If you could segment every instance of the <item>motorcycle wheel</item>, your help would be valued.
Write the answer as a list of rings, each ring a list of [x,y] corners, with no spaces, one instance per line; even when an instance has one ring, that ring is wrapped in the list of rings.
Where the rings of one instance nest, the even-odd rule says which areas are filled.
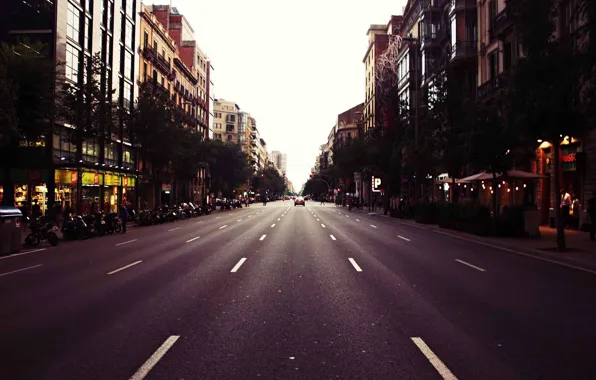
[[[119,233],[122,231],[122,226],[120,224],[116,224],[114,228],[114,232]]]
[[[53,246],[54,246],[58,245],[59,241],[58,237],[55,233],[51,232],[49,232],[47,238],[48,242]]]
[[[30,245],[35,247],[35,246],[39,245],[40,241],[39,237],[35,234],[31,233],[25,238],[25,242]]]

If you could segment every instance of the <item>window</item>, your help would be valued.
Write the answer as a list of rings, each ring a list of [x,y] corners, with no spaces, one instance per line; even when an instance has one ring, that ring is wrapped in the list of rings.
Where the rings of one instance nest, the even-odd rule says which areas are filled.
[[[503,49],[503,71],[509,71],[512,65],[513,56],[512,58],[513,52],[513,46],[511,42],[508,42],[504,44]]]
[[[91,1],[89,0],[85,0],[85,11],[89,13],[93,13]]]
[[[107,14],[106,27],[111,30],[113,27],[112,28],[113,9],[113,3],[109,2],[108,5]]]
[[[126,5],[125,11],[126,15],[127,15],[132,18],[134,14],[134,0],[126,0]]]
[[[146,80],[147,76],[147,68],[148,70],[147,63],[145,62],[143,62],[143,71],[142,78]]]
[[[497,1],[495,0],[491,0],[488,5],[488,20],[490,37],[493,38],[494,30],[494,21],[498,13],[497,6]]]
[[[422,62],[421,69],[421,75],[423,79],[425,75],[426,64],[425,57],[425,53],[424,49],[421,53],[421,64]]]
[[[90,19],[87,17],[85,17],[85,21],[84,40],[84,48],[88,50],[92,50],[91,43],[91,39],[90,37],[92,33],[92,29],[90,23]]]
[[[231,135],[227,135],[227,141],[229,142],[233,142],[233,136]]]
[[[123,105],[126,109],[130,109],[131,107],[131,86],[128,82],[124,81],[122,97],[123,97]]]
[[[81,52],[76,48],[69,44],[66,44],[66,57],[65,72],[66,78],[77,83],[78,79],[78,75],[79,67],[81,56]]]
[[[106,36],[106,45],[107,45],[105,49],[106,53],[106,58],[105,62],[106,62],[108,66],[111,66],[112,59],[112,39],[110,36]]]
[[[132,80],[132,63],[133,57],[131,53],[125,52],[124,55],[124,72],[123,74],[125,78]]]
[[[133,48],[134,50],[133,41],[133,25],[130,21],[126,21],[125,34],[125,46],[132,50]]]
[[[457,18],[453,17],[451,19],[451,45],[454,52],[457,46],[457,30],[456,19]]]
[[[155,51],[156,53],[158,49],[158,45],[156,40],[154,40],[153,43],[153,48]]]
[[[67,23],[67,37],[79,43],[80,34],[79,30],[80,24],[80,11],[72,4],[68,2]]]
[[[234,132],[234,125],[228,124],[226,126],[226,131],[229,132]]]
[[[143,44],[144,48],[148,47],[149,39],[149,35],[147,31],[145,29],[144,34]]]
[[[498,74],[498,50],[496,50],[488,54],[489,60],[489,79],[492,80],[496,79],[496,78]]]
[[[246,136],[244,135],[240,135],[239,138],[239,142],[243,143],[246,142]]]

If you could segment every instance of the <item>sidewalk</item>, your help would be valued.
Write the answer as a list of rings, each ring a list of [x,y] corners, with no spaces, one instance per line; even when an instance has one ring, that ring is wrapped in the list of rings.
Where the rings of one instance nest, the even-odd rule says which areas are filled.
[[[575,230],[565,230],[567,252],[557,252],[556,247],[556,229],[540,226],[541,237],[532,238],[479,236],[459,231],[441,228],[437,225],[421,224],[411,220],[391,218],[399,223],[464,240],[469,241],[514,253],[528,255],[582,269],[596,273],[596,242],[590,241],[588,233]],[[377,212],[368,212],[368,209],[357,210],[372,216],[390,217],[384,214],[382,210]]]

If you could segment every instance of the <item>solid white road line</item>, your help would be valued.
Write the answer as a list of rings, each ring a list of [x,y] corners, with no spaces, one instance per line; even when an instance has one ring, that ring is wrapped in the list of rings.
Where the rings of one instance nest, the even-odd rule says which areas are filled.
[[[371,225],[371,227],[376,229],[378,227],[376,226],[371,224],[370,227]]]
[[[264,234],[264,236],[263,234],[259,240],[261,241],[265,239],[267,235]]]
[[[39,249],[36,249],[25,251],[18,253],[6,256],[0,257],[0,260],[6,259],[19,256],[42,251],[44,251],[48,248],[43,248]]]
[[[224,225],[218,228],[221,229],[219,230],[226,228],[227,226],[228,225]]]
[[[32,266],[16,270],[13,271],[0,274],[0,278],[1,277],[15,273],[20,272],[31,269],[39,267],[43,265],[44,264],[40,264],[38,265]]]
[[[325,228],[327,227],[323,224],[320,225],[324,228]]]
[[[455,261],[480,271],[485,272],[486,270],[477,266],[473,265],[462,260],[456,259],[455,260]]]
[[[457,378],[447,367],[435,354],[426,344],[421,338],[417,337],[412,337],[411,339],[433,366],[441,376],[444,380],[457,380]]]
[[[358,219],[355,220],[358,222],[360,222],[360,220]]]
[[[135,262],[120,268],[115,270],[111,272],[108,272],[107,275],[111,275],[126,269],[130,267],[134,266],[142,262],[142,260],[140,260]]]
[[[179,338],[179,336],[170,336],[153,354],[139,369],[129,380],[140,380],[144,379],[151,370],[167,352],[175,343]]]
[[[197,237],[187,240],[186,243],[189,243],[196,240],[200,238],[200,236],[197,236]]]
[[[398,235],[398,239],[399,238],[403,240],[408,241],[408,242],[411,241],[411,240],[400,235]]]
[[[362,271],[361,267],[357,264],[353,258],[349,258],[350,263],[351,263],[357,272],[362,272]]]
[[[178,227],[168,230],[169,232],[177,230],[181,228],[182,227]]]
[[[134,240],[126,241],[121,243],[115,244],[115,246],[119,246],[131,243],[136,241],[139,239],[132,239]]]
[[[276,224],[272,224],[271,227],[272,228],[274,228]]]
[[[335,241],[336,240],[338,240],[332,235],[330,235],[331,239]]]
[[[238,270],[246,260],[246,258],[241,258],[237,264],[232,268],[231,273],[234,273],[238,271]]]

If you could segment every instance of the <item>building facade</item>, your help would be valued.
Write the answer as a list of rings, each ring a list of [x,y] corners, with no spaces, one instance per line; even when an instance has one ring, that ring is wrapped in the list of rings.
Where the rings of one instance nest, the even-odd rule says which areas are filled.
[[[271,160],[276,168],[279,170],[281,176],[284,177],[287,169],[287,156],[286,154],[279,151],[272,151],[270,155]]]
[[[240,111],[240,107],[234,102],[221,99],[216,99],[214,103],[213,132],[214,139],[216,139],[231,143],[238,143],[238,115]]]
[[[129,110],[138,92],[136,81],[138,62],[135,52],[138,42],[140,1],[136,0],[110,0],[88,1],[60,0],[36,3],[34,7],[25,2],[11,0],[8,8],[11,16],[6,19],[2,37],[11,44],[20,41],[25,37],[48,44],[47,54],[51,59],[64,63],[64,80],[74,86],[80,86],[84,81],[85,68],[93,56],[98,56],[104,65],[99,80],[106,95],[111,93],[119,108],[125,112]],[[115,211],[122,200],[137,204],[136,187],[138,179],[136,150],[129,140],[121,117],[118,125],[103,137],[90,138],[85,140],[79,150],[68,137],[68,130],[63,124],[50,122],[49,132],[40,142],[26,142],[23,148],[11,153],[15,163],[8,178],[3,178],[3,203],[37,202],[44,213],[54,203],[77,212],[90,211],[92,205],[104,211]]]

